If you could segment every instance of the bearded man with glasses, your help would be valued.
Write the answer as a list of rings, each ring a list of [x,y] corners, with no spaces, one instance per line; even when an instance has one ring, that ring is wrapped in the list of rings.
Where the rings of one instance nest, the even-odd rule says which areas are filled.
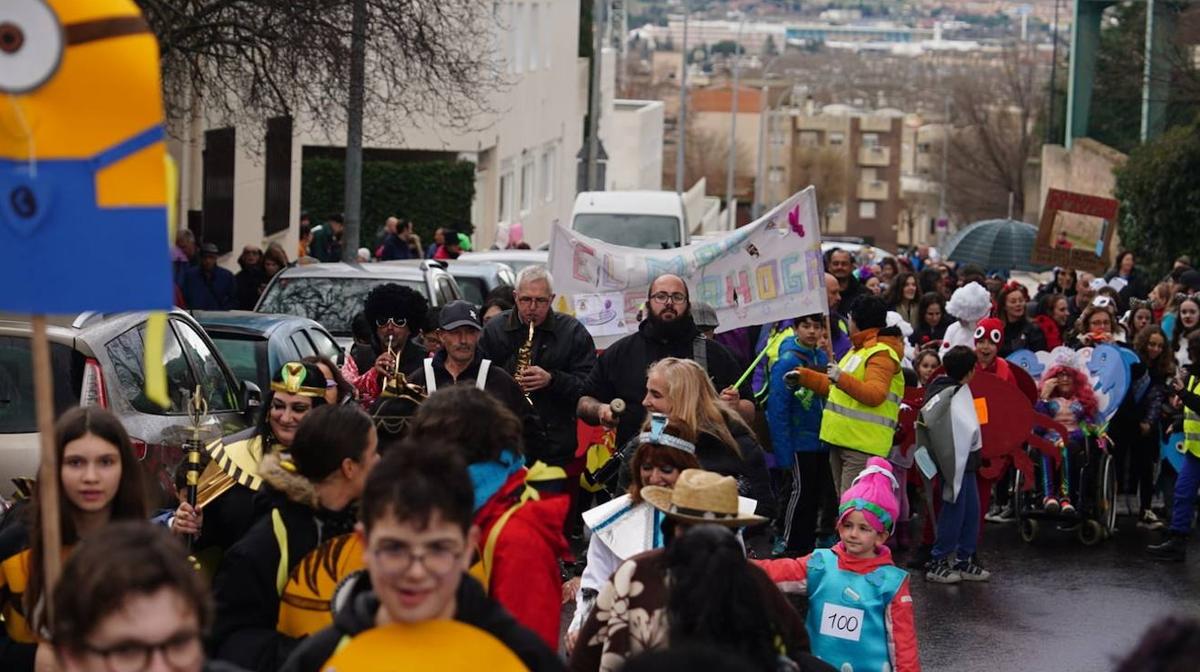
[[[647,315],[636,332],[620,339],[602,353],[585,386],[585,396],[579,400],[577,415],[587,423],[617,428],[616,445],[622,446],[639,431],[646,414],[631,409],[615,418],[610,403],[617,398],[630,405],[646,397],[647,368],[662,358],[671,357],[694,360],[704,368],[722,399],[733,407],[748,422],[753,421],[754,411],[748,381],[739,389],[732,386],[742,372],[734,356],[719,342],[703,338],[692,317],[689,291],[683,279],[667,273],[654,280],[647,294]]]

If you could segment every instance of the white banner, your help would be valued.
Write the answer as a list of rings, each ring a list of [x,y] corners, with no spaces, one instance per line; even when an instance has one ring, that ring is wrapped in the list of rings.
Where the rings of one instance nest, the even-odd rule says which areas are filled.
[[[605,347],[619,336],[636,331],[651,281],[664,274],[677,274],[686,281],[693,302],[707,302],[717,310],[720,331],[793,318],[800,315],[827,312],[822,255],[814,188],[810,187],[794,195],[755,222],[716,238],[674,249],[652,250],[612,245],[581,235],[556,223],[552,232],[549,263],[559,297],[554,310],[575,315],[593,333],[599,347]]]

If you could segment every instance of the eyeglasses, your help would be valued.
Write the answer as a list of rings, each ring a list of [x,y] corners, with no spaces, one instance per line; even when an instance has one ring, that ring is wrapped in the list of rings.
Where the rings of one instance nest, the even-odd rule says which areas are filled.
[[[176,634],[161,642],[153,644],[134,641],[123,642],[111,647],[101,648],[85,644],[85,650],[104,659],[105,665],[110,672],[141,672],[149,667],[155,653],[161,652],[168,665],[175,669],[189,668],[197,664],[203,656],[203,649],[198,631],[187,631]]]
[[[407,319],[397,319],[389,317],[390,318],[378,319],[375,322],[377,328],[382,328],[389,325],[398,328],[404,328],[407,324]]]
[[[517,303],[523,306],[536,305],[540,307],[549,305],[551,300],[549,297],[530,297],[526,296],[517,298]]]
[[[661,292],[650,295],[651,300],[660,304],[665,304],[669,303],[680,304],[687,302],[688,298],[685,294],[678,292],[673,293]]]
[[[434,546],[418,554],[409,546],[402,544],[382,544],[371,551],[384,572],[393,575],[401,575],[407,573],[416,562],[420,562],[424,569],[431,574],[441,576],[453,572],[464,551],[443,547]]]

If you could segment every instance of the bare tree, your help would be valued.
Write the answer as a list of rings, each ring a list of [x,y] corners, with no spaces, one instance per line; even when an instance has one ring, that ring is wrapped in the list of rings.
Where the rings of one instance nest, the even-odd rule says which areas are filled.
[[[845,152],[830,146],[818,146],[814,147],[798,147],[793,154],[792,183],[792,193],[811,185],[815,187],[818,206],[824,230],[828,230],[832,214],[837,207],[845,210],[848,184],[848,158]]]
[[[169,118],[187,118],[194,110],[194,100],[203,99],[203,112],[219,123],[254,121],[301,111],[318,128],[336,133],[346,122],[351,75],[352,0],[137,0],[160,43],[165,101]],[[425,120],[436,120],[437,126],[466,130],[488,121],[488,93],[505,82],[495,43],[497,21],[489,3],[472,0],[365,0],[365,137],[373,138]]]
[[[728,155],[730,139],[728,134],[697,128],[690,117],[686,124],[685,184],[690,186],[705,177],[708,185],[725,185],[728,171]],[[735,165],[743,167],[752,165],[750,150],[742,143],[738,143],[736,148]],[[747,180],[744,176],[739,185],[739,191],[746,186]]]
[[[954,78],[950,84],[952,130],[949,141],[947,188],[947,207],[963,221],[1007,216],[1010,193],[1016,208],[1014,215],[1019,217],[1024,203],[1024,185],[1023,174],[1027,160],[1040,148],[1041,140],[1035,133],[1035,118],[1043,108],[1048,69],[1038,62],[1034,53],[1026,48],[1006,48],[989,69],[975,68]]]

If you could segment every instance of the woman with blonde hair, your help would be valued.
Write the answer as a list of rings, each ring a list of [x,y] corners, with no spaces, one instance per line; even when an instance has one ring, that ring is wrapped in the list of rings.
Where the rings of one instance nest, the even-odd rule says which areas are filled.
[[[756,515],[773,518],[775,504],[765,460],[765,455],[753,432],[732,407],[721,400],[706,372],[693,360],[669,357],[658,361],[649,367],[643,404],[648,416],[643,430],[649,427],[650,413],[660,413],[676,419],[697,436],[696,455],[703,469],[734,477],[738,481],[739,494],[757,501]]]

